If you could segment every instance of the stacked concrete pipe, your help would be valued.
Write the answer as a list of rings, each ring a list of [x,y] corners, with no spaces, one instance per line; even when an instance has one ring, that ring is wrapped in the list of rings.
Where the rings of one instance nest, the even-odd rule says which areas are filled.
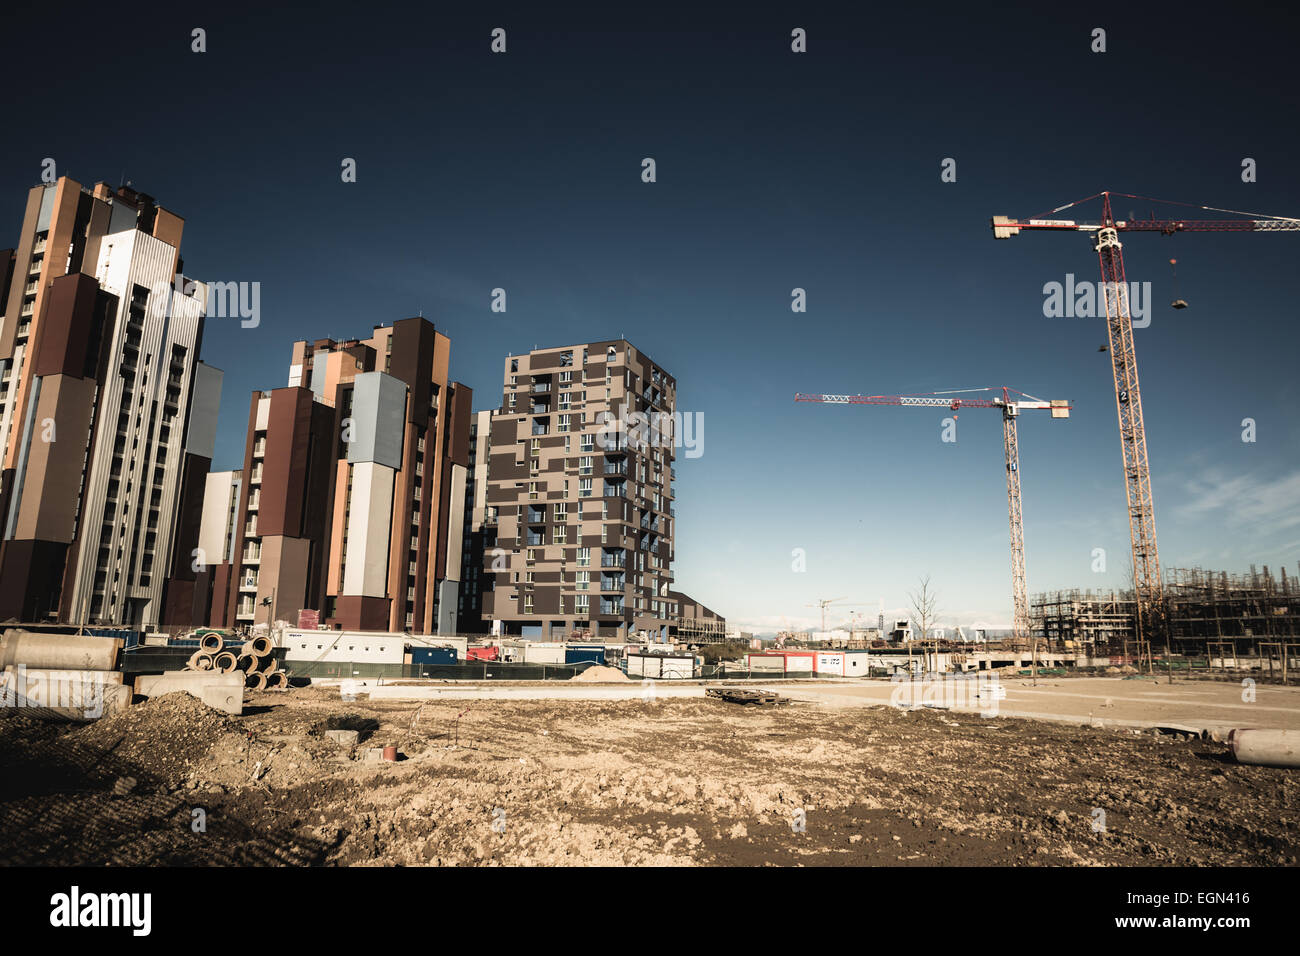
[[[279,672],[272,641],[267,636],[254,636],[241,645],[231,644],[226,647],[220,635],[209,632],[200,639],[201,647],[190,659],[186,670],[213,670],[223,673],[237,673],[241,675],[246,689],[261,690],[266,689],[287,690],[289,686],[287,675]],[[210,647],[218,647],[216,654],[210,651]]]

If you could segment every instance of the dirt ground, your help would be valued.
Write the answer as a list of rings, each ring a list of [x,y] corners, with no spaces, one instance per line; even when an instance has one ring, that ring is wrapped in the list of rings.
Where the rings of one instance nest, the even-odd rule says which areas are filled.
[[[708,699],[612,702],[563,701],[341,702],[337,690],[308,688],[248,696],[245,716],[230,719],[182,693],[160,697],[84,727],[41,723],[19,713],[0,719],[0,860],[7,864],[624,865],[1295,865],[1300,851],[1300,776],[1292,770],[1237,765],[1221,743],[1035,721],[883,707],[835,711],[805,704],[755,709]],[[363,728],[363,742],[343,748],[322,734],[330,719]],[[402,759],[390,764],[369,757],[383,744],[397,745]]]

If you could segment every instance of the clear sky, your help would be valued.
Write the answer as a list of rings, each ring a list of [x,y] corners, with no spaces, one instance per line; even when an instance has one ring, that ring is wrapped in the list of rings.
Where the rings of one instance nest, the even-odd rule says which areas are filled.
[[[421,311],[452,339],[453,376],[476,390],[476,408],[498,404],[505,353],[623,335],[678,377],[680,410],[704,415],[704,455],[678,463],[677,585],[739,624],[762,631],[817,623],[814,599],[836,597],[901,608],[920,575],[930,574],[948,622],[1010,621],[1009,549],[1000,426],[996,411],[961,412],[955,444],[940,441],[943,410],[793,404],[794,392],[897,393],[1004,384],[1077,406],[1067,422],[1028,412],[1020,430],[1029,590],[1124,586],[1129,546],[1112,385],[1102,320],[1043,316],[1044,283],[1098,279],[1096,256],[1085,236],[1032,234],[996,243],[987,224],[992,213],[1031,216],[1104,189],[1286,216],[1300,216],[1293,30],[1258,13],[1079,9],[1077,13],[921,6],[883,13],[858,3],[808,14],[806,4],[715,14],[657,4],[578,16],[538,10],[402,14],[380,6],[235,16],[219,7],[64,16],[54,31],[43,8],[6,9],[0,40],[7,75],[28,102],[12,103],[0,158],[0,246],[16,239],[25,195],[48,156],[81,183],[128,180],[186,219],[185,270],[200,280],[261,282],[261,325],[209,321],[202,358],[226,372],[214,469],[240,466],[250,391],[284,385],[294,339],[354,335]],[[1244,570],[1251,562],[1296,571],[1300,554],[1296,270],[1300,234],[1131,235],[1124,246],[1129,279],[1153,283],[1152,325],[1136,331],[1162,564]],[[1174,312],[1170,256],[1188,309]],[[507,53],[488,51],[494,26],[507,30]],[[807,30],[807,54],[790,52],[792,28]],[[194,26],[207,29],[207,53],[190,52]],[[1169,210],[1121,199],[1119,214]],[[357,183],[340,181],[343,158],[357,159]],[[489,311],[495,287],[507,290],[507,313]],[[806,289],[807,313],[791,313],[793,288]],[[1106,53],[1091,53],[1093,27],[1106,29]],[[657,183],[641,182],[643,158],[655,158]],[[941,182],[941,161],[956,159],[957,182]],[[1257,160],[1257,182],[1241,182],[1245,157]],[[1241,441],[1243,418],[1256,420],[1257,441]],[[805,549],[806,572],[792,571],[793,549]],[[1094,548],[1105,548],[1107,571],[1094,572]]]

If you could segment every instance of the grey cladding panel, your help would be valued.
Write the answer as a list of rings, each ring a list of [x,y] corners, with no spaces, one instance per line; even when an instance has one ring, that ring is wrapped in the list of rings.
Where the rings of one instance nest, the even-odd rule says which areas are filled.
[[[402,381],[382,372],[371,372],[355,376],[352,412],[352,439],[348,445],[348,459],[350,463],[375,462],[397,469],[401,468],[407,386]]]
[[[191,454],[209,459],[213,458],[223,376],[223,371],[196,361],[193,372],[192,398],[189,409],[189,419],[185,450]]]

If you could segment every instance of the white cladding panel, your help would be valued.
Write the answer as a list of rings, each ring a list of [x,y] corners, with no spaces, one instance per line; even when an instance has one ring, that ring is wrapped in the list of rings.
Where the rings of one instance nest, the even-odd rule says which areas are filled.
[[[387,596],[388,549],[395,474],[393,468],[373,462],[359,462],[351,466],[352,482],[342,594],[381,597]]]
[[[229,558],[227,551],[229,546],[226,534],[230,521],[231,497],[238,480],[234,471],[210,472],[206,477],[198,544],[204,564],[215,565]]]

